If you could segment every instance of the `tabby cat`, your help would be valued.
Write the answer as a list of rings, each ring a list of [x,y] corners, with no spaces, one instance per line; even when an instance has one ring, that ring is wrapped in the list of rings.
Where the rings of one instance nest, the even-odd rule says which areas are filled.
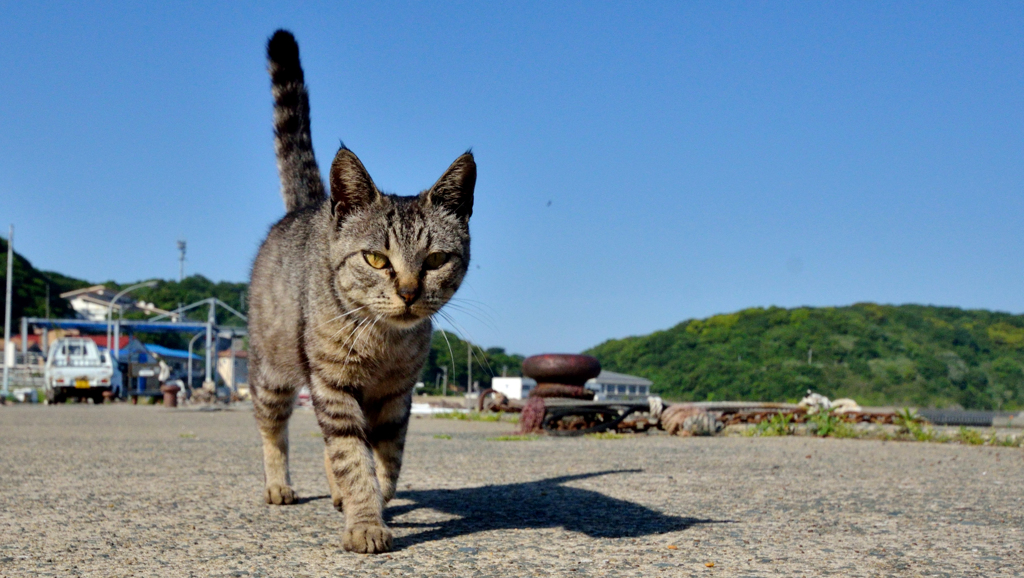
[[[267,49],[274,100],[275,147],[287,215],[272,227],[252,266],[249,323],[251,350],[250,376],[256,420],[263,444],[266,503],[291,504],[297,500],[289,480],[287,423],[299,388],[307,385],[325,443],[325,468],[334,505],[345,515],[344,549],[368,554],[390,550],[393,536],[381,517],[384,504],[394,496],[401,464],[414,384],[427,357],[432,331],[431,317],[453,296],[465,276],[470,257],[469,219],[472,211],[476,166],[471,152],[459,156],[432,187],[416,196],[404,197],[381,193],[358,158],[342,144],[334,159],[329,174],[330,196],[326,195],[311,144],[308,95],[294,36],[281,29],[270,38]]]

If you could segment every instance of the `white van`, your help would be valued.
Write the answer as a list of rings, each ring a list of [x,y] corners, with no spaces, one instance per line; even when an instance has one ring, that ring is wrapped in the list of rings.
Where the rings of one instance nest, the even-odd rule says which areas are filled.
[[[111,390],[114,371],[111,359],[106,350],[100,350],[92,340],[85,338],[66,338],[55,341],[50,347],[45,367],[45,399],[51,404],[59,404],[70,398],[93,399],[96,404],[103,403],[103,392]]]

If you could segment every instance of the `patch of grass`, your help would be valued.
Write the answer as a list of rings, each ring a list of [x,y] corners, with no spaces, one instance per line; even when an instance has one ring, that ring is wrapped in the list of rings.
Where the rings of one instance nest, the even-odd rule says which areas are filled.
[[[439,413],[433,414],[433,418],[467,421],[496,422],[519,423],[519,414],[494,412],[479,412],[477,411],[463,412],[452,411],[454,412]]]
[[[1021,443],[1024,442],[1024,436],[1019,436],[1012,434],[1001,440],[993,439],[993,443],[997,446],[1000,446],[1008,448],[1017,448],[1021,447]]]
[[[180,432],[179,437],[186,439],[193,439],[197,437],[195,433],[189,432],[185,432],[187,433],[181,433]]]
[[[625,436],[621,434],[609,431],[599,432],[587,434],[586,433],[585,437],[591,439],[608,440],[612,440],[623,439]]]
[[[1024,436],[1019,436],[1014,434],[1010,434],[1001,439],[994,435],[993,436],[992,441],[993,445],[996,445],[1004,447],[1020,447],[1024,438]]]
[[[487,441],[533,441],[537,440],[539,436],[533,435],[506,435],[500,436],[487,438],[486,437]]]
[[[854,426],[854,425],[842,420],[841,420],[836,425],[834,429],[830,434],[831,437],[838,438],[844,438],[849,439],[856,438],[860,438],[862,434]]]
[[[755,425],[754,427],[744,431],[744,435],[750,437],[770,437],[791,435],[793,433],[792,416],[788,414],[777,413],[768,420],[764,420]]]
[[[918,424],[909,426],[909,435],[915,440],[921,442],[938,442],[945,441],[945,437],[940,435],[934,428],[928,427]]]
[[[978,431],[970,429],[964,426],[961,426],[956,436],[957,440],[964,444],[971,445],[981,445],[985,443],[985,438]]]
[[[819,437],[855,437],[856,435],[854,428],[839,416],[835,415],[832,409],[820,410],[814,414],[808,415],[807,419],[808,431]]]
[[[908,436],[913,440],[921,442],[944,442],[949,441],[948,436],[942,435],[933,428],[927,426],[922,418],[913,410],[909,408],[903,408],[895,413],[894,423],[898,428],[898,434],[902,436]]]
[[[446,434],[436,434],[433,436],[435,440],[436,439],[447,440],[451,440],[453,436]]]
[[[899,429],[899,433],[912,433],[913,428],[920,427],[923,423],[923,419],[912,409],[905,407],[896,411],[893,422]]]

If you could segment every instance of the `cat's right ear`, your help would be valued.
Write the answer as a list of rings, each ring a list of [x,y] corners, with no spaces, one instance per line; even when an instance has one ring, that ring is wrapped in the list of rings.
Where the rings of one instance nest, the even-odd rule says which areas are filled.
[[[427,199],[430,204],[444,208],[463,219],[468,219],[472,214],[474,192],[477,174],[475,161],[471,151],[468,151],[456,159],[437,182],[425,193]]]
[[[378,198],[379,193],[370,176],[361,162],[353,152],[342,146],[337,153],[332,163],[330,172],[331,204],[332,215],[338,219],[356,210],[372,203]]]

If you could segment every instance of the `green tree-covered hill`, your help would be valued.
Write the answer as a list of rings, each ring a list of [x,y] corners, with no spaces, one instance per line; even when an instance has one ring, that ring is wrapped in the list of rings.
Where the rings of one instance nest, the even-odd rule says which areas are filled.
[[[67,301],[60,298],[59,293],[88,286],[88,282],[64,276],[58,273],[37,270],[26,258],[15,251],[13,260],[12,313],[12,326],[16,328],[22,317],[45,317],[47,313],[47,296],[49,296],[49,312],[51,317],[71,317],[74,313]],[[3,302],[6,285],[7,257],[7,239],[0,239],[0,302]],[[4,322],[5,307],[0,307],[0,328]]]
[[[643,376],[654,381],[654,390],[673,400],[746,400],[779,401],[799,399],[809,388],[833,398],[850,397],[865,405],[910,404],[927,407],[955,407],[1010,410],[1024,407],[1024,316],[978,310],[912,305],[890,306],[864,303],[846,307],[810,308],[755,308],[698,320],[689,320],[646,336],[609,340],[585,352],[598,358],[606,369]]]

